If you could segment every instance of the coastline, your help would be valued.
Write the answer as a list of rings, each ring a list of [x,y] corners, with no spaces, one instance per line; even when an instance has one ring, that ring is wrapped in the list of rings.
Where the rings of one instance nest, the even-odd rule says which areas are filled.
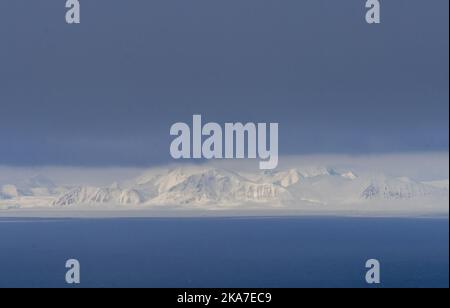
[[[90,209],[78,210],[62,209],[58,210],[54,209],[50,210],[34,209],[22,209],[20,210],[0,210],[0,221],[3,217],[7,219],[14,218],[38,218],[85,219],[94,219],[147,218],[250,218],[306,218],[310,217],[331,218],[410,218],[417,219],[421,218],[434,219],[449,219],[449,212],[396,211],[385,212],[381,211],[331,211],[297,210],[214,210],[166,210],[146,209],[106,210]]]

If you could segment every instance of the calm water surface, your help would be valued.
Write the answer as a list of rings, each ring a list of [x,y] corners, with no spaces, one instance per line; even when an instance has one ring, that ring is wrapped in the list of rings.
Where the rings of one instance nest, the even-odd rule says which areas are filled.
[[[81,262],[81,286],[88,287],[365,287],[365,261],[372,258],[380,260],[382,267],[382,287],[449,287],[449,219],[330,218],[188,218],[146,219],[0,219],[0,287],[65,287],[65,261],[73,257]]]

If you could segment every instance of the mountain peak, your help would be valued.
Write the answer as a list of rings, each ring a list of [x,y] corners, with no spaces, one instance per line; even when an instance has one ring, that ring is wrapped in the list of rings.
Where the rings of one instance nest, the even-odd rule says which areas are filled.
[[[85,186],[49,189],[55,186],[46,177],[36,176],[27,181],[29,185],[4,185],[0,190],[1,206],[26,202],[27,205],[34,202],[51,204],[55,207],[91,206],[95,207],[106,206],[115,206],[149,208],[159,206],[171,208],[176,207],[210,209],[221,209],[242,207],[263,208],[283,207],[290,208],[319,209],[331,206],[367,205],[380,202],[384,204],[402,200],[437,200],[440,206],[443,200],[448,200],[448,181],[423,183],[404,177],[396,177],[385,175],[373,176],[368,173],[357,174],[352,170],[332,167],[314,166],[298,166],[284,170],[245,172],[224,169],[208,165],[191,165],[182,167],[162,168],[147,170],[140,177],[119,183],[115,182],[108,187]]]

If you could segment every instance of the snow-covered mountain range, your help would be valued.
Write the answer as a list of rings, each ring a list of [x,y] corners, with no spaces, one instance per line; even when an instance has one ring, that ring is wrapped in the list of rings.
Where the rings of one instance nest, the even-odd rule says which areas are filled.
[[[254,172],[230,170],[206,165],[198,166],[180,166],[169,168],[150,169],[133,179],[113,183],[108,187],[90,185],[58,186],[44,176],[35,176],[20,182],[0,185],[0,209],[36,208],[61,209],[94,208],[153,209],[151,208],[220,210],[233,209],[311,209],[317,211],[324,209],[357,209],[379,208],[397,210],[419,209],[447,212],[449,195],[448,180],[421,182],[405,177],[394,177],[383,174],[359,173],[349,169],[324,166],[303,166],[274,171]]]

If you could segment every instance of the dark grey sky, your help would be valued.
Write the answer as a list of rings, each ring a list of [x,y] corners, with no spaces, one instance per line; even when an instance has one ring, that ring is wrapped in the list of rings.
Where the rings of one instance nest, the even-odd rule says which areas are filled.
[[[189,121],[194,113],[201,113],[206,120],[218,122],[233,121],[280,122],[280,154],[325,153],[372,153],[449,150],[448,0],[404,0],[382,1],[382,24],[369,26],[365,22],[365,1],[299,0],[176,0],[142,1],[108,0],[80,1],[82,8],[81,25],[65,25],[65,1],[36,1],[0,1],[0,165],[150,165],[169,161],[169,128],[174,122]]]

